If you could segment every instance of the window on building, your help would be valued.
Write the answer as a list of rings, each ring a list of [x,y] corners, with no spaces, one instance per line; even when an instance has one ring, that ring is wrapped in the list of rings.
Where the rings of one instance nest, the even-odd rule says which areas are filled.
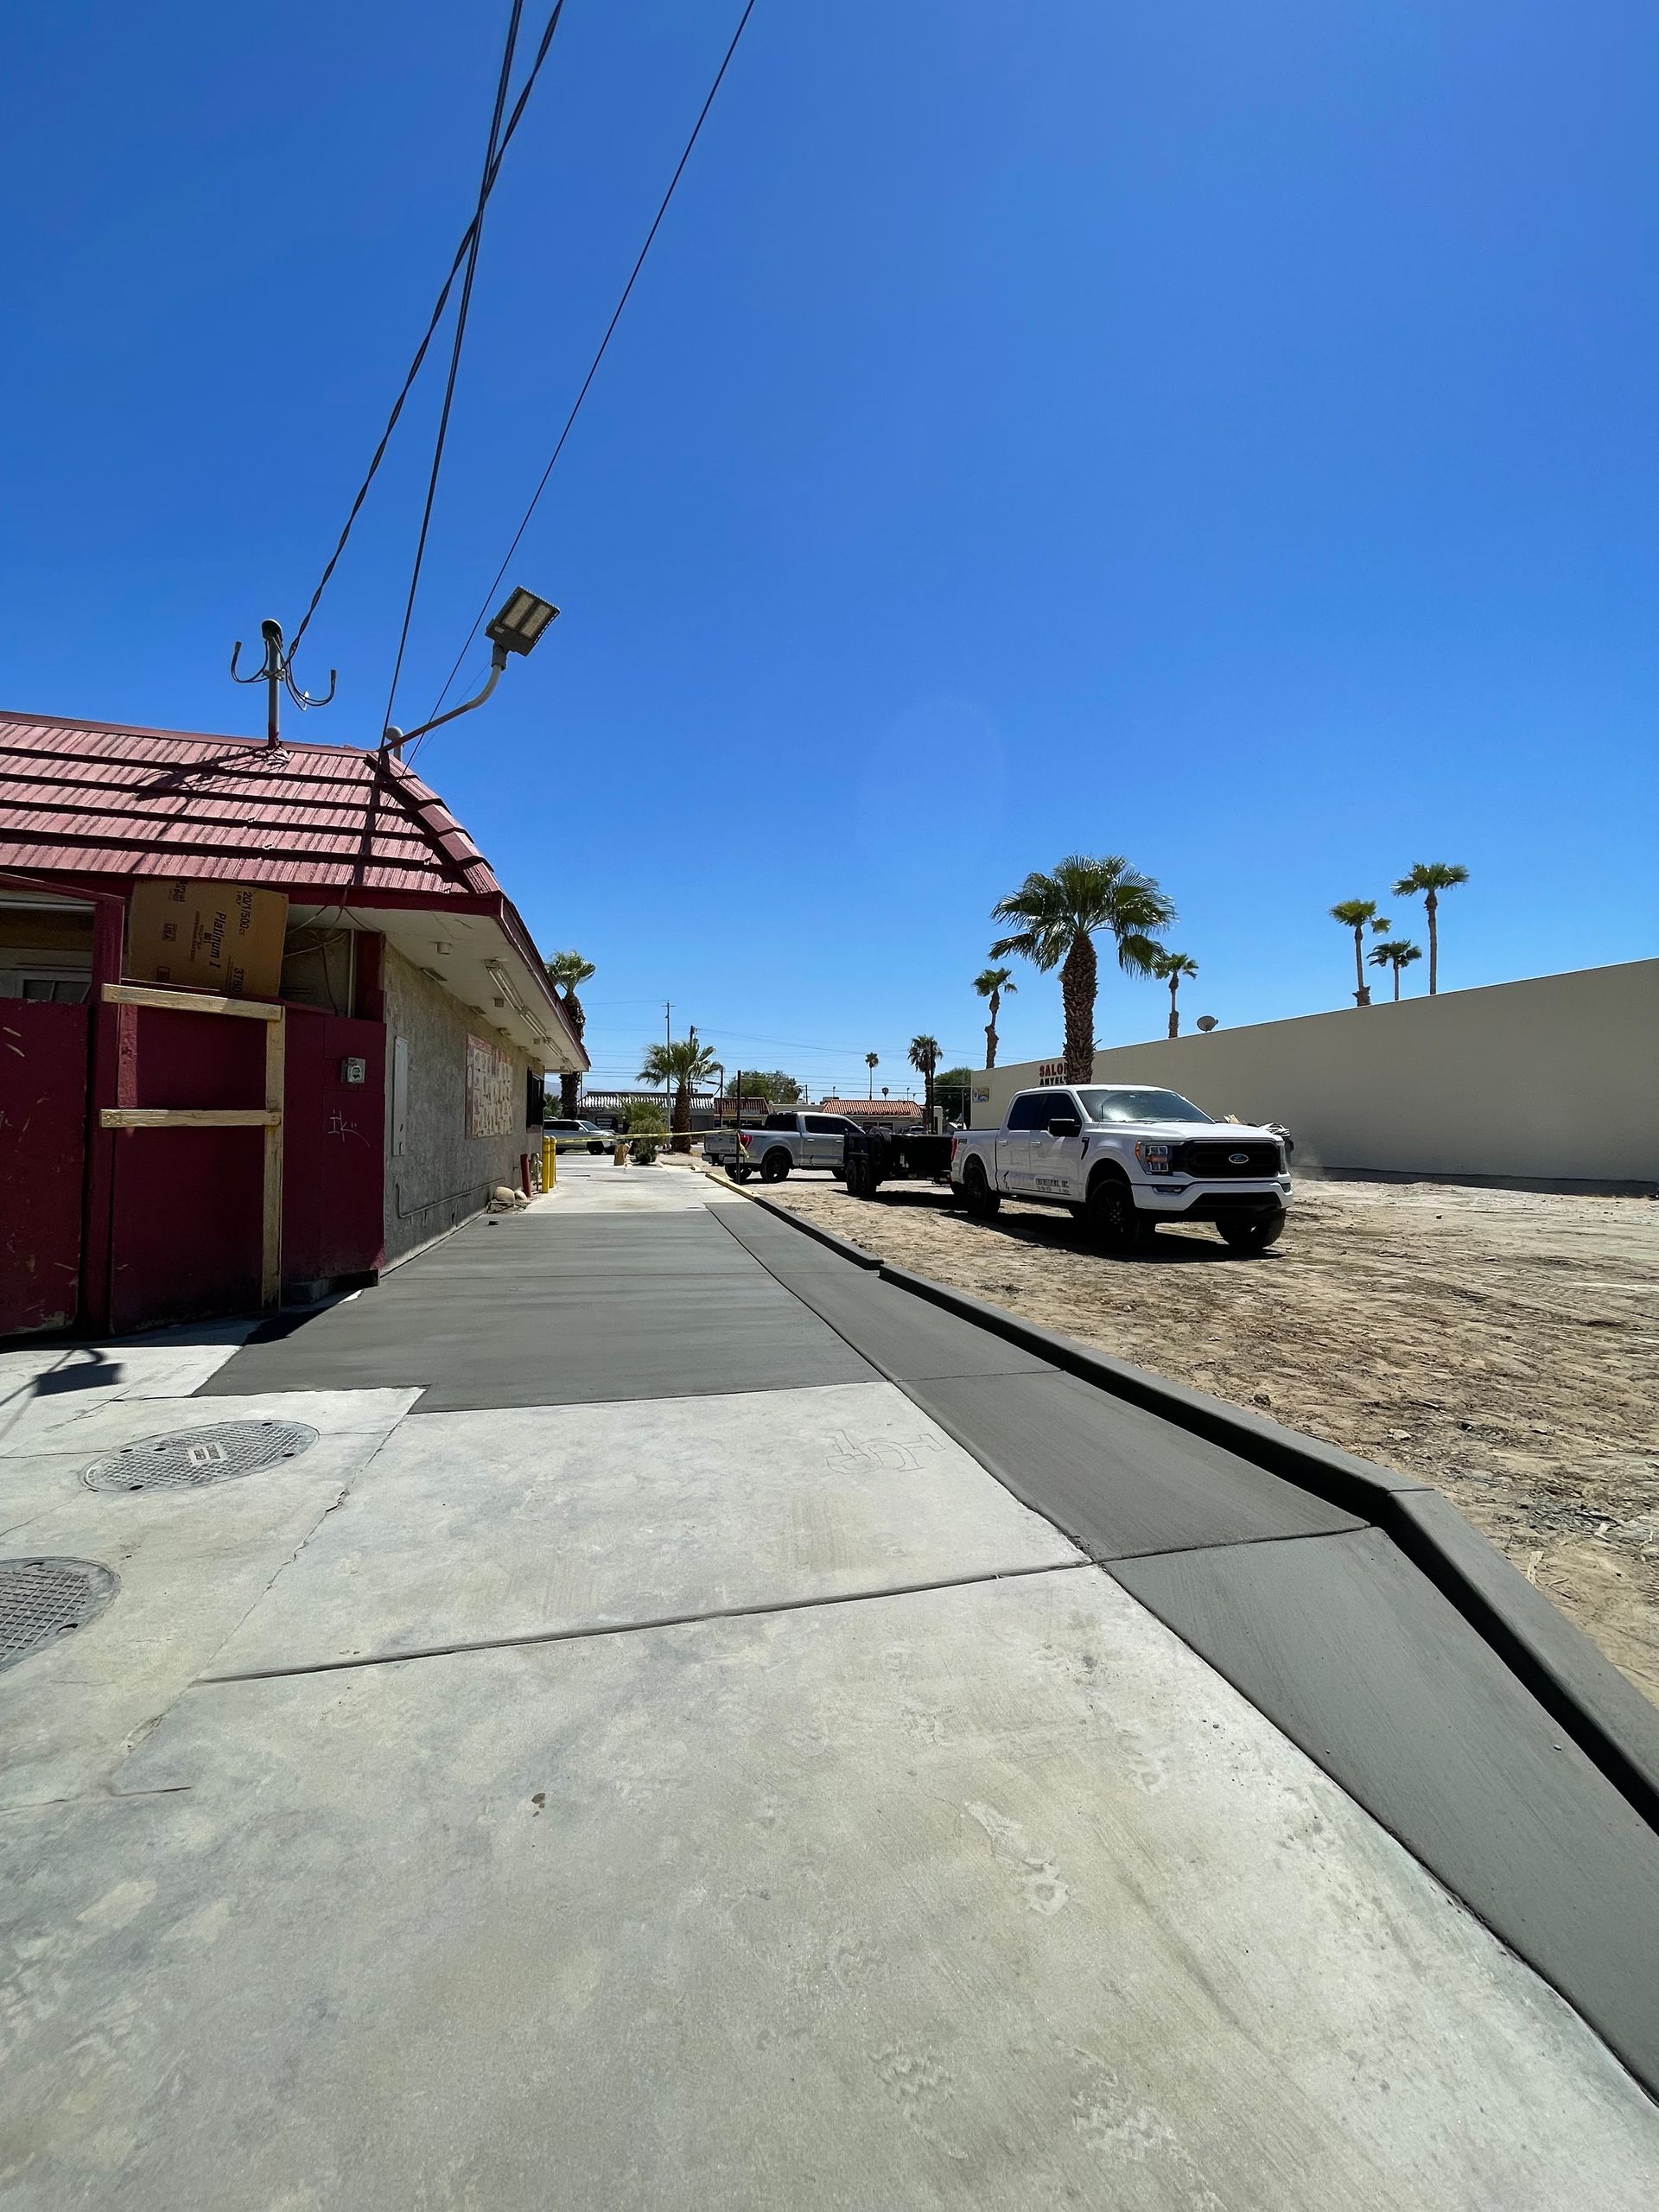
[[[400,1036],[394,1039],[391,1062],[391,1091],[390,1120],[391,1154],[395,1158],[403,1156],[406,1149],[410,1059],[409,1039]]]

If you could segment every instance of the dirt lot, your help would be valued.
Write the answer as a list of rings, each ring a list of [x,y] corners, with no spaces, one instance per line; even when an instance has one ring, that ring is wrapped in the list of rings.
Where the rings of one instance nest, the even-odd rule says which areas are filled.
[[[1303,1180],[1283,1242],[1257,1259],[1230,1255],[1211,1230],[1161,1230],[1152,1255],[1116,1260],[1090,1252],[1066,1215],[1007,1204],[992,1224],[967,1219],[931,1186],[899,1186],[862,1203],[816,1175],[766,1192],[876,1253],[1128,1359],[1434,1484],[1659,1704],[1659,1203],[1446,1187]]]

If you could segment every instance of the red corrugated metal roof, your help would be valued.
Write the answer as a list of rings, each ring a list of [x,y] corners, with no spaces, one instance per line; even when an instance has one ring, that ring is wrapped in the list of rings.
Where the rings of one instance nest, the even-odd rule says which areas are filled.
[[[264,741],[0,713],[0,867],[31,872],[215,877],[339,891],[401,892],[423,899],[499,894],[500,887],[485,857],[428,785],[395,759],[349,747],[295,742],[270,749]]]
[[[924,1109],[920,1103],[897,1099],[881,1098],[861,1100],[833,1097],[822,1100],[813,1110],[837,1114],[851,1119],[919,1119]]]

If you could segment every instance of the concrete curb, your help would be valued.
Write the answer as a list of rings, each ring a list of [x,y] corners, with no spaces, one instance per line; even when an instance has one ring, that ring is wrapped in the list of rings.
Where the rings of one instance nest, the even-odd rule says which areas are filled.
[[[795,1213],[790,1209],[780,1206],[761,1196],[747,1192],[743,1194],[773,1216],[787,1221],[794,1227],[863,1270],[885,1274],[886,1270],[879,1257]]]
[[[1438,1589],[1649,1825],[1659,1830],[1659,1713],[1551,1603],[1433,1489],[1088,1347],[906,1268],[887,1265],[785,1207],[757,1199],[770,1212],[900,1289],[936,1304],[1088,1383],[1143,1408],[1377,1526]]]
[[[1659,1828],[1659,1713],[1565,1617],[1433,1489],[1086,1347],[906,1269],[882,1265],[880,1279],[951,1311],[1084,1380],[1204,1437],[1330,1503],[1368,1517],[1427,1575],[1650,1826]]]
[[[1426,1487],[1344,1452],[1086,1346],[906,1269],[883,1264],[881,1279],[953,1313],[1074,1376],[1205,1439],[1342,1509],[1374,1522],[1381,1520],[1393,1491]]]
[[[704,1164],[699,1169],[704,1176],[789,1224],[865,1271],[881,1271],[883,1262],[875,1255],[801,1216],[738,1184],[734,1183],[717,1170]]]

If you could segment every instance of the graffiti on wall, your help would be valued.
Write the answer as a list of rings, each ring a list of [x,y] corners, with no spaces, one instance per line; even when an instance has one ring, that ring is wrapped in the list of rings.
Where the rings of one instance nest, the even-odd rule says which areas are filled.
[[[467,1135],[472,1137],[497,1137],[512,1130],[516,1090],[510,1057],[492,1043],[468,1034],[467,1041],[466,1091]]]

